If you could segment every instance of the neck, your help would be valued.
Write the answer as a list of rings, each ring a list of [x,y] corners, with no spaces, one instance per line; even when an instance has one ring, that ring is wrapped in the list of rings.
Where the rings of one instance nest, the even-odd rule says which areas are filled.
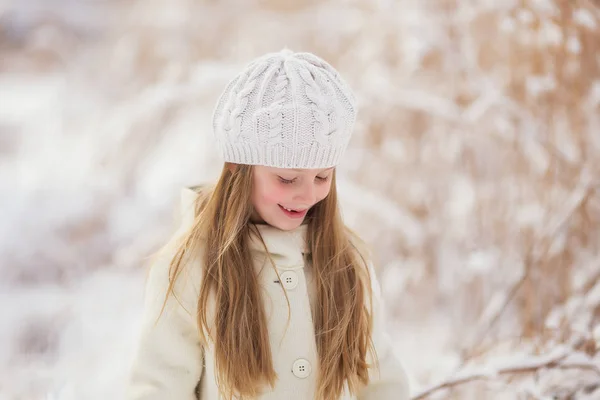
[[[264,224],[266,223],[255,210],[253,210],[249,220],[253,223],[258,224]]]

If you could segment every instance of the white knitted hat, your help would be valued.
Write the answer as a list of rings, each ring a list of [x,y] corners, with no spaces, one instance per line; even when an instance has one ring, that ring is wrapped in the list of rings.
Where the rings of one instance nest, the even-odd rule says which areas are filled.
[[[285,49],[279,52],[267,54],[251,62],[240,74],[230,81],[217,103],[213,116],[213,127],[218,147],[225,161],[239,164],[260,165],[284,168],[327,168],[337,165],[350,140],[356,116],[356,109],[354,95],[335,69],[318,57],[309,53],[296,53]]]

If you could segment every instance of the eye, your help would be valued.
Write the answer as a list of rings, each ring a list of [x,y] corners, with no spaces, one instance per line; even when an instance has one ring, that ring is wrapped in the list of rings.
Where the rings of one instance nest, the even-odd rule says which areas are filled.
[[[280,176],[278,176],[279,179],[281,183],[286,184],[292,184],[296,179],[296,178],[289,180],[284,178]]]
[[[329,177],[330,176],[323,177],[317,176],[316,179],[321,182],[325,182],[328,181]]]

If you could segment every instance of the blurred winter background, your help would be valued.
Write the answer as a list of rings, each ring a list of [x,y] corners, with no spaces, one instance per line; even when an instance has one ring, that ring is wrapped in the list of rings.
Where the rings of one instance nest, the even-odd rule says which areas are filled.
[[[147,256],[162,244],[175,227],[180,188],[214,178],[221,167],[212,147],[210,116],[217,97],[227,81],[253,57],[285,47],[315,52],[337,67],[355,89],[361,105],[356,134],[340,172],[342,205],[347,220],[377,251],[380,278],[389,310],[389,326],[411,379],[414,399],[600,399],[600,45],[600,3],[596,0],[337,0],[333,1],[252,0],[2,0],[0,8],[0,400],[87,400],[120,398],[137,337]]]

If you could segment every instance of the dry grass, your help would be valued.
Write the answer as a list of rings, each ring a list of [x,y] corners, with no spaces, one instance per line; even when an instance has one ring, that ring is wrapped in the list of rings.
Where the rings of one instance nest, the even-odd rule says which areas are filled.
[[[2,71],[66,71],[75,84],[99,91],[109,110],[144,101],[144,90],[172,86],[174,95],[148,113],[132,118],[120,145],[102,159],[107,166],[117,162],[123,169],[121,188],[126,192],[146,164],[145,153],[162,145],[162,134],[194,107],[210,108],[225,79],[193,94],[175,91],[203,79],[199,67],[211,61],[235,68],[256,55],[283,47],[316,52],[336,66],[354,87],[362,104],[353,146],[357,156],[343,168],[360,190],[375,196],[381,204],[356,204],[356,225],[376,249],[382,269],[401,268],[406,279],[390,303],[391,313],[401,320],[423,325],[444,306],[455,320],[447,334],[463,365],[479,362],[502,351],[524,348],[541,354],[558,343],[569,343],[593,358],[598,352],[591,333],[600,320],[600,303],[591,294],[599,287],[600,245],[600,5],[593,0],[515,1],[509,7],[500,2],[446,0],[422,2],[372,2],[364,0],[321,2],[266,0],[251,2],[129,1],[111,5],[112,21],[106,30],[81,34],[53,18],[44,19],[17,42],[0,30],[0,50],[3,56]],[[489,386],[475,383],[451,393],[457,398],[490,396]],[[426,372],[416,379],[429,380]]]

